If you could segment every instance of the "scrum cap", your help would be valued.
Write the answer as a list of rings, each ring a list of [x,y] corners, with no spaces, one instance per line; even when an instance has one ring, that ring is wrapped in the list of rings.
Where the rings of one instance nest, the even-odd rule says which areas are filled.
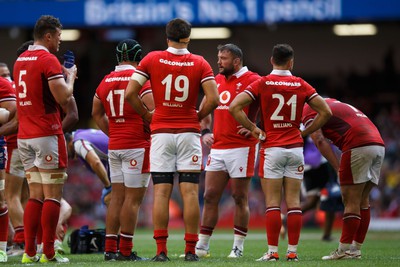
[[[120,63],[124,61],[136,62],[140,62],[142,58],[142,48],[138,42],[132,39],[126,39],[119,42],[119,43],[116,48],[116,55],[118,63]]]

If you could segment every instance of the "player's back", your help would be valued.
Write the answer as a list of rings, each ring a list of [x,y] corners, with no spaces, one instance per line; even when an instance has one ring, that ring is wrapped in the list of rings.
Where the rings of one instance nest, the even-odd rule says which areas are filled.
[[[60,64],[55,56],[43,49],[37,49],[33,50],[27,50],[18,57],[14,66],[14,77],[16,77],[17,105],[19,123],[18,138],[31,138],[45,136],[49,136],[55,134],[62,134],[60,113],[60,109],[51,92],[48,82],[53,79],[63,78],[62,69]]]
[[[104,106],[105,112],[109,120],[109,149],[126,149],[144,147],[149,147],[149,132],[148,125],[144,123],[142,118],[137,113],[125,100],[125,91],[131,76],[135,70],[132,66],[126,65],[116,66],[116,70],[105,76],[96,91],[96,94],[99,98]],[[151,90],[148,82],[146,83],[139,94],[142,95]]]
[[[137,69],[137,72],[149,78],[151,83],[155,105],[155,110],[151,124],[151,133],[168,131],[173,132],[198,132],[200,128],[196,110],[196,107],[200,89],[202,82],[210,79],[214,79],[210,65],[205,61],[203,57],[189,53],[186,49],[174,49],[170,47],[165,51],[157,51],[149,53],[141,62]]]
[[[349,149],[366,145],[384,145],[384,143],[377,128],[367,116],[359,110],[349,104],[341,102],[335,99],[330,98],[325,99],[332,111],[332,116],[330,119],[322,128],[324,135],[343,151],[347,151]],[[306,123],[317,114],[311,110],[311,108],[307,106],[304,111],[304,117],[303,121]]]
[[[265,147],[287,147],[292,145],[297,146],[302,146],[303,140],[299,130],[302,112],[304,104],[312,98],[317,95],[316,90],[303,80],[303,79],[274,70],[271,74],[263,77],[259,80],[255,82],[259,84],[260,104],[260,108],[262,119],[264,129],[266,133],[266,138]],[[274,73],[285,74],[283,75],[277,75]]]

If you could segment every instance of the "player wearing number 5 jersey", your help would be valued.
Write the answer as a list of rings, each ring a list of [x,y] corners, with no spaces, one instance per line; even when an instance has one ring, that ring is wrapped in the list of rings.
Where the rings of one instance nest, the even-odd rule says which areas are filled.
[[[277,44],[272,51],[271,63],[274,71],[249,85],[245,91],[237,96],[230,106],[230,111],[235,118],[256,137],[266,138],[260,151],[260,174],[262,188],[265,196],[266,210],[266,228],[268,243],[268,251],[257,261],[275,261],[279,259],[278,252],[279,235],[282,223],[280,207],[283,191],[288,210],[287,215],[288,241],[287,260],[298,261],[297,249],[302,221],[302,214],[300,206],[300,191],[304,168],[303,145],[303,139],[299,128],[303,107],[307,102],[319,115],[310,126],[309,131],[318,129],[330,118],[331,112],[325,101],[317,93],[315,89],[302,79],[291,74],[294,60],[294,51],[288,44]],[[242,110],[254,100],[260,100],[261,124],[262,131],[252,123]]]
[[[157,254],[152,261],[168,261],[167,249],[169,202],[172,193],[174,172],[179,172],[179,186],[184,205],[185,241],[185,260],[190,261],[199,260],[195,254],[195,245],[198,239],[198,227],[200,215],[198,197],[198,185],[201,168],[202,158],[200,135],[200,120],[209,115],[218,103],[218,93],[212,70],[208,62],[203,57],[189,53],[187,49],[190,40],[191,26],[187,21],[180,19],[173,19],[166,25],[166,30],[168,49],[164,51],[157,51],[149,53],[140,63],[127,88],[126,97],[130,103],[142,117],[151,122],[150,126],[151,130],[150,166],[154,187],[153,217],[154,229],[154,235],[157,245]],[[144,107],[138,96],[141,87],[147,79],[151,81],[155,105],[154,115]],[[196,106],[201,86],[205,94],[206,100],[197,113]]]
[[[117,46],[116,51],[118,65],[110,74],[106,75],[98,87],[94,96],[92,114],[94,119],[101,130],[109,136],[108,153],[110,168],[110,177],[112,185],[111,200],[107,210],[106,227],[105,261],[113,260],[132,261],[140,260],[136,253],[132,252],[133,245],[132,241],[137,221],[140,206],[144,196],[150,179],[149,160],[150,135],[148,125],[125,100],[125,90],[129,80],[142,57],[142,49],[139,43],[131,39],[122,40]],[[148,81],[138,94],[148,109],[153,110],[154,106],[151,89]],[[120,229],[120,238],[117,237]]]
[[[30,198],[27,203],[24,214],[25,238],[25,252],[22,259],[22,263],[31,263],[39,260],[36,250],[36,236],[41,221],[42,230],[43,252],[39,262],[70,262],[54,251],[54,239],[60,211],[60,203],[64,181],[66,180],[67,154],[66,145],[63,133],[60,112],[60,105],[67,111],[68,103],[73,100],[72,92],[77,70],[75,65],[68,69],[64,68],[66,79],[64,79],[62,66],[54,55],[59,49],[62,25],[58,19],[52,16],[44,15],[39,18],[34,28],[34,44],[18,57],[14,66],[14,75],[16,79],[17,101],[17,111],[19,120],[18,139],[18,146],[22,163],[23,163],[30,191]]]

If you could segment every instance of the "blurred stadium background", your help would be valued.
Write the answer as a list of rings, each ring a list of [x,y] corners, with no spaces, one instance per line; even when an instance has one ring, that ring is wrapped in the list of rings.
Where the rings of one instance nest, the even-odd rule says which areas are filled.
[[[244,53],[245,65],[264,76],[272,70],[269,61],[272,46],[277,43],[289,43],[295,48],[295,64],[294,75],[301,76],[316,88],[320,94],[337,98],[358,107],[371,118],[380,130],[386,143],[386,158],[379,187],[371,193],[373,218],[371,228],[384,230],[400,228],[400,45],[400,1],[394,0],[180,0],[47,0],[6,1],[0,0],[0,62],[5,62],[12,69],[16,56],[16,50],[23,42],[32,39],[32,29],[37,19],[45,13],[59,17],[64,27],[59,55],[60,60],[66,49],[75,52],[79,79],[76,83],[75,95],[80,113],[80,121],[76,128],[96,127],[90,119],[92,100],[97,84],[116,64],[114,50],[117,42],[125,38],[135,38],[141,43],[146,53],[153,50],[166,48],[164,24],[174,17],[181,17],[191,22],[194,28],[189,50],[206,58],[217,73],[217,44],[234,43],[240,46]],[[101,182],[76,161],[72,161],[69,168],[69,179],[65,188],[65,197],[73,207],[73,215],[70,221],[71,227],[79,227],[86,223],[95,228],[104,226],[105,208],[100,205]],[[252,219],[249,227],[263,227],[264,202],[258,179],[253,179],[250,200]],[[219,225],[231,228],[232,204],[227,194],[223,199]],[[141,211],[139,224],[144,227],[151,226],[151,186]],[[182,226],[179,193],[171,204],[171,226]],[[324,219],[319,212],[305,214],[306,225],[320,225]]]

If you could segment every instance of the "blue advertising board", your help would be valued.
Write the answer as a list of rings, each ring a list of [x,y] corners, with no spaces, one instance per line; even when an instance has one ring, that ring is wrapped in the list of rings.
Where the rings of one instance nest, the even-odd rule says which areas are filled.
[[[21,0],[7,1],[0,0],[0,27],[24,26],[31,27],[40,15],[49,14],[59,17],[65,27],[91,27],[114,26],[144,26],[163,25],[171,19],[177,17],[183,18],[197,26],[204,25],[208,26],[217,25],[290,23],[305,22],[339,22],[400,20],[400,1],[396,0],[263,0],[130,0],[58,0],[54,1],[38,0],[25,1]]]

